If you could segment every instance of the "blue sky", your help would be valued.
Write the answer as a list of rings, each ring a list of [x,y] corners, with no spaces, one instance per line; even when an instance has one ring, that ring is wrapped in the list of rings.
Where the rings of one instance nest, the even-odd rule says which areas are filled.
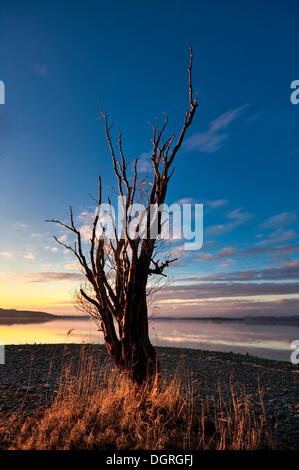
[[[97,120],[99,99],[117,129],[122,126],[126,154],[129,161],[150,151],[151,130],[148,121],[161,122],[163,111],[169,115],[169,132],[177,131],[182,122],[187,102],[187,83],[188,43],[192,44],[194,55],[194,87],[199,91],[199,108],[182,152],[177,156],[176,169],[168,193],[168,203],[187,198],[204,204],[204,247],[195,254],[182,253],[180,261],[172,270],[172,276],[188,285],[176,300],[176,313],[210,313],[217,303],[216,312],[281,313],[295,313],[298,306],[298,227],[299,107],[290,103],[290,83],[299,77],[299,66],[297,58],[299,5],[297,1],[248,2],[196,1],[127,1],[106,2],[84,1],[64,2],[2,1],[0,15],[0,78],[6,84],[6,103],[0,107],[0,288],[3,306],[42,308],[52,311],[71,311],[70,290],[78,275],[69,256],[55,246],[50,234],[56,229],[44,223],[45,218],[65,218],[71,202],[80,223],[85,224],[84,214],[92,210],[88,192],[96,193],[98,173],[102,175],[105,193],[110,192],[113,181],[111,162],[104,136],[103,122]],[[165,312],[173,302],[173,285],[165,290],[160,308]],[[54,303],[54,291],[60,294]]]

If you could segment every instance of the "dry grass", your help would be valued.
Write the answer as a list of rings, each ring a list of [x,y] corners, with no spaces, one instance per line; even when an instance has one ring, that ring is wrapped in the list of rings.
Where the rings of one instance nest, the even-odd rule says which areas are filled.
[[[250,450],[274,447],[266,428],[266,419],[263,411],[257,418],[253,412],[249,399],[245,394],[240,398],[236,398],[231,386],[229,405],[224,402],[220,392],[218,401],[206,402],[195,396],[190,378],[189,385],[183,385],[178,374],[168,383],[164,382],[158,387],[151,388],[147,386],[141,391],[134,390],[127,378],[107,366],[102,367],[100,373],[95,372],[93,359],[83,352],[80,369],[75,373],[68,366],[61,377],[59,391],[53,404],[38,418],[29,418],[13,432],[14,436],[9,449],[91,449],[122,450],[126,449],[175,450],[218,449]]]

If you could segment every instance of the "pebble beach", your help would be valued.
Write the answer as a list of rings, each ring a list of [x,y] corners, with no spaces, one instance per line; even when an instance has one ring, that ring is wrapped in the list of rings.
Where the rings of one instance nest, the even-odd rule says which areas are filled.
[[[193,349],[169,348],[159,347],[157,351],[164,375],[170,378],[177,372],[185,380],[191,381],[195,396],[201,401],[217,399],[220,391],[224,402],[229,401],[231,396],[230,391],[232,387],[236,396],[246,393],[249,398],[256,413],[260,413],[262,395],[265,412],[271,432],[284,448],[298,449],[299,436],[298,417],[299,413],[298,394],[298,367],[287,362],[267,360],[238,354],[204,351]],[[71,364],[75,371],[81,360],[82,344],[32,345],[5,346],[5,364],[0,365],[0,429],[4,429],[6,420],[14,414],[24,418],[40,413],[54,401],[58,388],[62,370],[67,364]],[[110,363],[103,345],[84,345],[94,359],[95,369]]]

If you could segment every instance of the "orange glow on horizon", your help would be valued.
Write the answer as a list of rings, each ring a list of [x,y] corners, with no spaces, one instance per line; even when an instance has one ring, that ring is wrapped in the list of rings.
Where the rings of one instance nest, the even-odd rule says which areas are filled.
[[[73,303],[73,296],[72,291],[78,287],[73,281],[63,281],[41,282],[37,283],[33,282],[25,282],[19,279],[13,279],[8,277],[5,281],[2,276],[0,284],[0,308],[24,310],[43,311],[54,313],[77,313]]]

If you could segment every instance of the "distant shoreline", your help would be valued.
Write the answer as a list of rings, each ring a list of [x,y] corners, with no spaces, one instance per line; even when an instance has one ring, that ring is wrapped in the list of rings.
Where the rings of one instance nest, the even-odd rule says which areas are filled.
[[[223,317],[219,316],[215,317],[182,317],[154,316],[149,318],[150,321],[183,321],[206,322],[219,323],[238,322],[254,324],[270,324],[299,325],[299,315],[292,316],[277,316],[229,317]],[[60,320],[87,320],[91,317],[87,315],[60,315],[37,311],[33,311],[10,309],[4,309],[0,308],[0,324],[9,324],[36,323]]]
[[[171,320],[180,321],[187,321],[210,322],[214,323],[235,322],[240,322],[256,324],[268,323],[285,324],[299,324],[299,316],[280,316],[276,317],[272,316],[266,317],[267,316],[256,317],[258,316],[250,317],[189,317],[156,317],[150,318],[150,320],[167,321]]]
[[[44,312],[36,311],[32,311],[9,309],[0,309],[0,325],[24,324],[33,323],[41,323],[58,320],[85,320],[89,318],[87,315],[57,315]]]

